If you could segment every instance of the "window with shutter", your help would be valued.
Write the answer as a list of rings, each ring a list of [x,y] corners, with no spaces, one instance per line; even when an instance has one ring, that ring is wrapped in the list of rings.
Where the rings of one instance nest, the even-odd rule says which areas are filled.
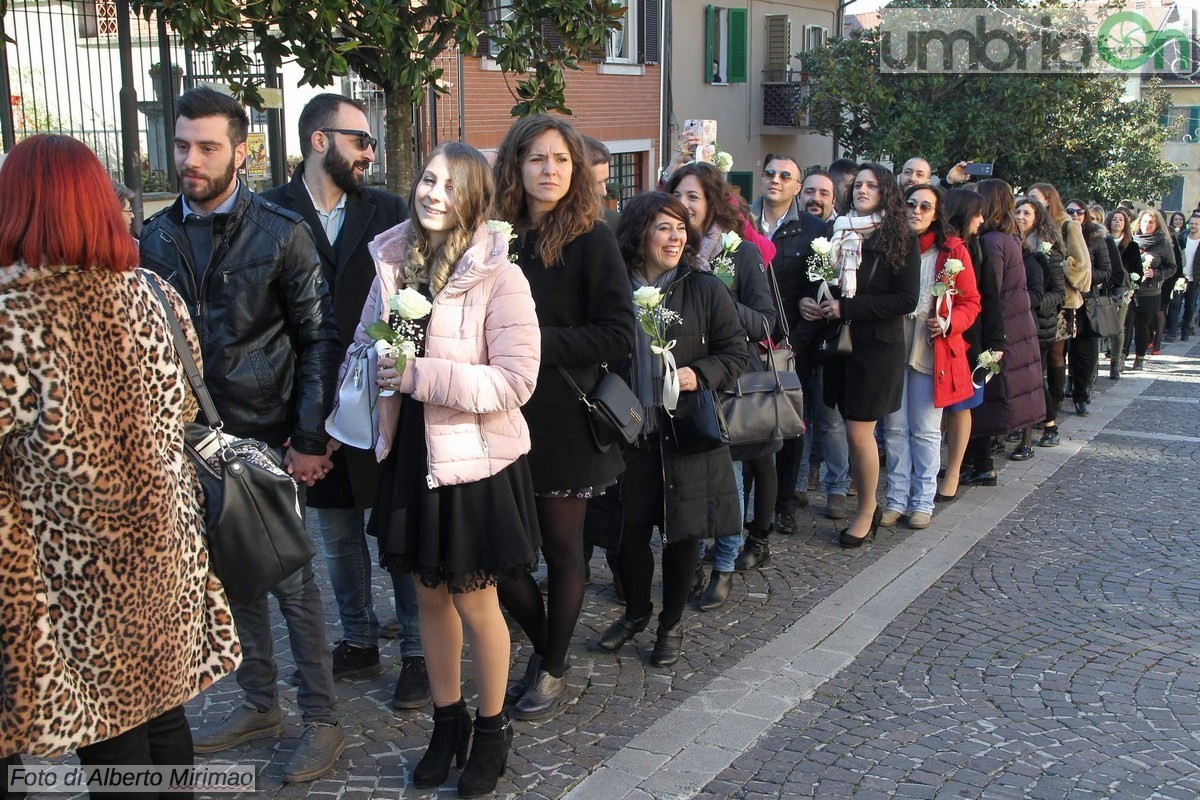
[[[661,0],[639,0],[640,20],[638,35],[639,53],[639,61],[643,64],[658,64],[660,60],[660,40]]]
[[[787,73],[791,62],[790,19],[785,15],[766,15],[765,20],[765,74],[764,79],[768,81],[784,81],[788,79]]]
[[[514,14],[511,0],[488,0],[487,4],[486,17],[489,28],[496,26],[512,18]],[[479,54],[495,58],[498,54],[498,47],[484,32],[480,36]]]
[[[705,82],[716,85],[738,83],[745,83],[747,79],[748,39],[748,13],[746,9],[735,9],[707,6],[705,21]]]
[[[815,25],[806,25],[804,31],[805,31],[804,44],[804,51],[809,51],[817,49],[823,46],[828,36],[828,32],[825,28]]]
[[[621,20],[618,28],[609,31],[606,46],[606,60],[611,63],[634,63],[639,53],[639,39],[641,15],[638,8],[640,4],[637,0],[613,0],[617,4],[625,9],[625,13]],[[652,4],[653,0],[647,1]]]

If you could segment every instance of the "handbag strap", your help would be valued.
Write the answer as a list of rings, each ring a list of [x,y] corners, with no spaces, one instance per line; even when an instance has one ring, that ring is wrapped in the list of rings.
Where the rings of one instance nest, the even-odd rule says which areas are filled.
[[[578,396],[579,398],[587,408],[592,409],[593,405],[588,397],[571,377],[567,371],[560,365],[557,370]],[[607,373],[607,364],[602,362],[601,367]]]
[[[766,271],[780,319],[783,333],[782,344],[786,345],[789,350],[791,349],[790,338],[790,328],[787,316],[774,272],[773,267],[767,267]],[[770,339],[768,330],[768,340]]]
[[[186,376],[209,427],[215,430],[222,429],[223,423],[207,389],[190,349],[173,308],[160,285],[143,271],[143,278],[157,298],[164,311],[171,334],[176,354],[182,365]]]

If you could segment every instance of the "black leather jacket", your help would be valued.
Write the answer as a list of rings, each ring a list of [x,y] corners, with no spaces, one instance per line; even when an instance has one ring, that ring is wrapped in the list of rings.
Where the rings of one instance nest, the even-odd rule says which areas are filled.
[[[184,299],[199,338],[204,363],[205,383],[228,430],[238,435],[259,438],[278,448],[289,437],[293,449],[306,454],[324,454],[328,437],[323,428],[332,400],[341,351],[329,293],[311,231],[299,215],[264,200],[240,184],[235,209],[215,222],[213,257],[200,287],[196,285],[190,245],[184,232],[180,199],[147,221],[140,240],[141,264],[166,279]]]

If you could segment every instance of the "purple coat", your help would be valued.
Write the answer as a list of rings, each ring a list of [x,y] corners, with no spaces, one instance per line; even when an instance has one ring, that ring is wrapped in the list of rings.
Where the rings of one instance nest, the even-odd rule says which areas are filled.
[[[994,271],[999,288],[1004,320],[1005,342],[1001,371],[986,386],[984,403],[972,410],[972,437],[1001,435],[1033,424],[1044,419],[1046,414],[1040,354],[1036,325],[1028,297],[1022,249],[1016,236],[994,231],[982,235],[984,256]]]

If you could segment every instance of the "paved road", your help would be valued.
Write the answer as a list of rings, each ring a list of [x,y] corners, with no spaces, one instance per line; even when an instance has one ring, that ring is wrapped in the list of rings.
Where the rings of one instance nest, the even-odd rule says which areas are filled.
[[[830,539],[835,525],[820,516],[822,496],[796,535],[773,540],[774,561],[762,572],[736,576],[734,601],[715,613],[689,612],[686,655],[673,670],[646,665],[653,638],[648,632],[615,657],[589,645],[619,613],[599,554],[573,651],[569,707],[541,724],[516,723],[517,741],[501,796],[614,800],[621,797],[1045,797],[1200,797],[1196,688],[1200,685],[1200,578],[1195,577],[1196,468],[1200,437],[1200,354],[1177,344],[1118,384],[1103,378],[1090,418],[1063,417],[1064,444],[1025,463],[1005,463],[997,489],[969,489],[922,533],[896,528],[862,551],[843,554]],[[377,678],[338,685],[349,745],[339,769],[311,785],[283,786],[279,776],[301,730],[286,666],[280,676],[287,723],[284,740],[238,749],[213,760],[259,765],[259,798],[455,796],[452,785],[438,793],[407,788],[408,774],[427,742],[430,719],[421,712],[395,713],[387,707],[398,666],[398,647],[390,643],[383,652],[390,671]],[[189,705],[193,719],[226,713],[238,700],[231,678]],[[339,631],[328,585],[323,584],[332,639]],[[276,626],[281,665],[289,659],[282,622]],[[377,575],[377,603],[389,595],[386,580]],[[522,665],[529,648],[520,647],[513,664]]]

